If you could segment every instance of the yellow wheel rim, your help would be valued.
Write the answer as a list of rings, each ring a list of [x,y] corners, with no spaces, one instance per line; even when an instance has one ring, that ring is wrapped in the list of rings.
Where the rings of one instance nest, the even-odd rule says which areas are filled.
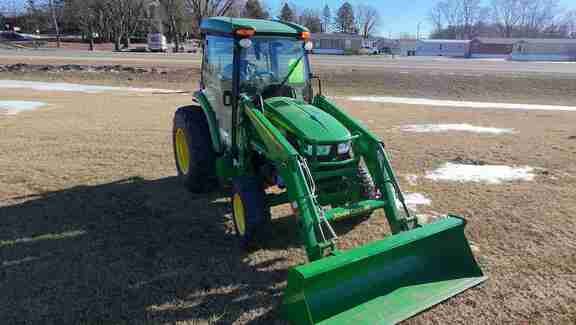
[[[190,157],[188,147],[187,141],[184,129],[178,128],[176,132],[176,136],[175,140],[176,144],[176,152],[177,160],[180,171],[184,174],[188,174],[189,168],[189,161]]]
[[[245,233],[246,226],[245,221],[245,213],[243,203],[241,198],[239,194],[235,193],[233,199],[233,208],[234,212],[233,215],[239,234],[243,236]]]

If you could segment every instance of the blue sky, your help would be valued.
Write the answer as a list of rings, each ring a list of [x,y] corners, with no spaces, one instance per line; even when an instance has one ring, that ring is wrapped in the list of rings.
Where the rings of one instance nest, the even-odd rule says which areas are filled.
[[[380,0],[375,1],[365,0],[348,0],[352,5],[361,4],[368,4],[379,9],[382,19],[382,24],[379,30],[379,35],[388,37],[391,32],[393,37],[398,37],[400,33],[409,33],[416,35],[418,22],[421,22],[421,32],[424,37],[429,33],[432,27],[428,21],[427,16],[430,9],[438,0],[390,0],[386,1]],[[333,13],[346,1],[342,0],[289,0],[288,2],[294,4],[300,8],[305,8],[311,6],[322,8],[326,4],[331,8]],[[278,0],[265,0],[265,3],[271,8],[273,14],[277,14],[279,10],[280,4],[285,2]],[[576,0],[560,0],[561,7],[576,9]],[[488,0],[483,0],[487,5],[491,2]]]
[[[411,0],[407,1],[403,0],[348,0],[351,4],[356,5],[361,3],[371,5],[379,9],[382,19],[382,23],[378,31],[379,36],[390,36],[397,37],[402,33],[409,33],[415,35],[417,31],[417,26],[420,21],[422,36],[426,36],[432,28],[427,18],[428,13],[430,9],[438,0]],[[302,9],[308,7],[312,7],[323,8],[327,3],[334,13],[346,0],[289,0],[288,2],[293,4]],[[262,0],[271,10],[273,15],[277,15],[281,5],[286,1],[278,0]],[[576,0],[559,0],[561,6],[566,8],[576,9]],[[11,2],[23,4],[25,0],[0,0],[0,6],[10,6]],[[490,0],[482,0],[486,4],[490,3]]]

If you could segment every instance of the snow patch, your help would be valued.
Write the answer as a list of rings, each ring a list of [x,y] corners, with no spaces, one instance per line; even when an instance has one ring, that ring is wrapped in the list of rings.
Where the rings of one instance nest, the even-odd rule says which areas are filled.
[[[431,214],[425,214],[419,213],[415,215],[420,225],[421,224],[422,225],[431,223],[437,220],[443,216]]]
[[[410,210],[414,210],[416,211],[419,206],[424,205],[429,205],[431,204],[431,200],[422,194],[420,193],[404,193],[404,199],[407,206]],[[396,202],[398,208],[403,209],[402,203],[397,198]]]
[[[4,114],[5,115],[15,115],[23,111],[30,111],[35,110],[46,105],[46,104],[42,102],[30,101],[0,101],[0,115]]]
[[[386,103],[427,106],[452,107],[465,108],[494,109],[527,110],[568,111],[576,111],[576,106],[547,105],[529,104],[494,103],[488,102],[453,101],[451,100],[438,100],[422,98],[410,98],[378,96],[353,96],[345,98],[352,101],[372,102],[379,103]]]
[[[480,133],[497,134],[514,133],[514,129],[509,129],[489,127],[485,127],[475,126],[468,124],[416,124],[414,125],[406,125],[401,127],[401,130],[406,132],[427,133],[435,133],[453,131]]]
[[[167,94],[174,93],[180,93],[180,90],[172,90],[149,88],[120,87],[104,86],[90,85],[66,83],[39,82],[33,81],[9,80],[0,80],[0,88],[9,89],[30,89],[40,91],[51,91],[72,92],[95,93],[110,92],[114,91],[125,92],[156,93],[163,93]]]
[[[431,172],[428,172],[425,177],[432,180],[439,181],[477,182],[492,184],[500,184],[507,181],[516,181],[520,180],[525,181],[532,181],[535,177],[533,172],[535,168],[529,167],[513,167],[502,165],[473,165],[446,163],[441,167]]]
[[[413,186],[417,185],[418,179],[418,175],[414,174],[406,174],[404,176],[409,185]]]

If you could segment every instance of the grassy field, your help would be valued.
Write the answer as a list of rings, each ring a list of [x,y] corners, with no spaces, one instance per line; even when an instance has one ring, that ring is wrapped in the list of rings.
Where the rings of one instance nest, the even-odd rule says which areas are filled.
[[[306,261],[296,235],[296,223],[285,206],[275,209],[272,231],[250,252],[242,251],[235,240],[226,190],[203,196],[191,195],[176,181],[171,141],[171,120],[176,107],[190,103],[190,95],[112,92],[97,94],[29,91],[24,89],[0,90],[0,100],[41,100],[49,105],[42,109],[0,119],[0,324],[280,324],[277,313],[288,268]],[[467,234],[490,281],[405,322],[409,324],[574,324],[576,320],[576,141],[576,112],[453,109],[351,102],[341,98],[336,101],[385,140],[405,191],[424,193],[433,203],[420,211],[424,213],[456,213],[468,218]],[[370,94],[531,103],[576,105],[575,79],[554,79],[406,74],[375,75],[369,72],[345,71],[322,71],[330,96]],[[191,90],[196,86],[197,68],[163,73],[0,73],[0,79],[52,80],[114,85],[128,85]],[[538,167],[535,181],[498,184],[432,182],[422,177],[426,172],[454,159],[479,160],[487,164]],[[377,212],[371,219],[337,225],[343,249],[386,237],[388,230],[384,216]],[[464,133],[403,133],[398,126],[421,123],[461,123],[515,129],[515,134],[479,135]],[[405,174],[419,175],[415,183],[405,181]]]

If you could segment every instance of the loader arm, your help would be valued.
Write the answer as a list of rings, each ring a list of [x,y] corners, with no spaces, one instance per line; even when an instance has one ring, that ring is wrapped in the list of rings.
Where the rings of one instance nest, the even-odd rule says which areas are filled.
[[[316,239],[316,233],[325,233],[321,228],[321,208],[317,202],[308,168],[304,159],[288,141],[284,136],[265,116],[262,112],[255,108],[253,104],[249,99],[244,97],[240,103],[247,121],[254,131],[255,139],[259,145],[264,146],[264,155],[270,160],[274,162],[279,171],[281,177],[285,181],[289,199],[299,218],[300,236],[306,250],[309,261],[313,261],[322,258],[327,250],[335,252],[334,242],[324,238]],[[254,142],[248,145],[256,145]]]
[[[384,144],[369,130],[338,107],[324,96],[319,95],[314,98],[313,104],[317,107],[327,112],[349,129],[352,134],[358,136],[354,149],[355,153],[362,156],[380,192],[385,203],[384,207],[385,213],[393,234],[412,229],[418,227],[417,219],[411,216],[405,204],[403,195],[392,167],[387,153],[384,148]],[[404,215],[398,212],[397,202],[400,202],[404,210]]]

